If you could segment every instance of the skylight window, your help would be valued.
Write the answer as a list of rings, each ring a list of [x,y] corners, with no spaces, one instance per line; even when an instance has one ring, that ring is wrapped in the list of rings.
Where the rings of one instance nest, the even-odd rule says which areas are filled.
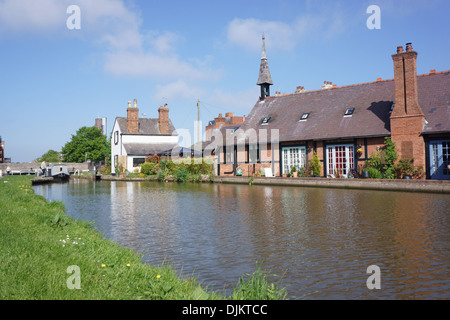
[[[308,119],[310,114],[311,113],[303,113],[300,119],[300,121],[304,121]]]
[[[263,125],[267,125],[269,122],[271,118],[272,117],[265,117],[262,121],[261,125],[262,124]]]
[[[346,109],[344,116],[345,115],[346,116],[351,116],[354,112],[355,108],[350,108]]]
[[[393,103],[390,109],[389,114],[391,114],[394,108],[395,104],[396,103]]]

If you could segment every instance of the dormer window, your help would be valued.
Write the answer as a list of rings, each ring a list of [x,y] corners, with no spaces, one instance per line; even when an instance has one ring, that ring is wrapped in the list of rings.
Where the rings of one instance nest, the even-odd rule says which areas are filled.
[[[261,125],[262,124],[263,125],[267,125],[269,122],[271,118],[272,117],[265,117],[262,121]]]
[[[301,116],[299,121],[306,121],[309,117],[310,113],[303,113],[302,116]]]
[[[212,121],[209,121],[208,125],[211,126],[215,125],[215,121],[214,120],[210,120]]]
[[[347,109],[346,110],[344,116],[352,116],[352,115],[354,112],[355,108],[349,108]]]

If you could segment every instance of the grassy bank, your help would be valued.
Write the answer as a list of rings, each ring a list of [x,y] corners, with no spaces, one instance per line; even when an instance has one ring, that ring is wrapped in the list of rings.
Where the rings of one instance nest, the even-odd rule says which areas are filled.
[[[143,263],[141,255],[104,238],[89,223],[73,219],[65,214],[63,205],[59,202],[48,202],[45,198],[35,195],[31,187],[30,178],[23,176],[0,178],[0,277],[1,281],[0,292],[0,299],[45,299],[54,300],[113,299],[117,300],[136,299],[163,299],[167,300],[224,299],[231,298],[246,299],[280,299],[285,297],[285,291],[270,283],[264,273],[258,269],[252,276],[235,280],[238,284],[231,297],[227,297],[201,286],[195,278],[180,278],[170,266],[153,266]],[[76,286],[77,282],[72,280],[78,274],[71,270],[67,271],[70,266],[79,266],[80,289],[71,289],[67,288]]]

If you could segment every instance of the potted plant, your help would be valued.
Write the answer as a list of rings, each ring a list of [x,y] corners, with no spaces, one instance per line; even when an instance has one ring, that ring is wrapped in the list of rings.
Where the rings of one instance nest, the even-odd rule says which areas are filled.
[[[366,168],[364,169],[363,169],[361,177],[365,179],[371,178],[370,177],[370,175],[369,170],[370,169]]]
[[[126,173],[124,169],[122,164],[118,164],[117,166],[116,164],[116,172],[119,176],[120,178],[124,178],[126,177]]]
[[[292,166],[291,171],[291,176],[294,177],[298,177],[298,174],[296,166]]]
[[[403,158],[405,159],[400,159],[396,167],[397,173],[399,178],[405,179],[409,180],[410,178],[411,180],[414,173],[413,159]]]
[[[362,155],[363,151],[361,147],[359,147],[356,151],[358,157],[360,157]]]

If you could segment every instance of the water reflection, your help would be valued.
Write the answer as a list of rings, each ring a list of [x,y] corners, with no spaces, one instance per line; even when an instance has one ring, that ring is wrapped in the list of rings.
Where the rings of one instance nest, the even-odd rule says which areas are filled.
[[[309,188],[208,184],[165,184],[146,182],[87,182],[80,179],[69,183],[34,187],[36,192],[52,200],[63,200],[70,214],[77,218],[94,221],[95,225],[105,236],[136,250],[146,252],[144,257],[147,262],[157,264],[168,261],[185,274],[194,274],[204,283],[218,289],[229,289],[243,273],[253,272],[256,262],[264,262],[264,268],[283,276],[283,282],[288,288],[290,299],[356,299],[360,298],[417,299],[449,299],[448,267],[449,231],[448,212],[450,197],[443,195]],[[382,272],[382,289],[370,291],[366,288],[367,266],[377,264]]]

